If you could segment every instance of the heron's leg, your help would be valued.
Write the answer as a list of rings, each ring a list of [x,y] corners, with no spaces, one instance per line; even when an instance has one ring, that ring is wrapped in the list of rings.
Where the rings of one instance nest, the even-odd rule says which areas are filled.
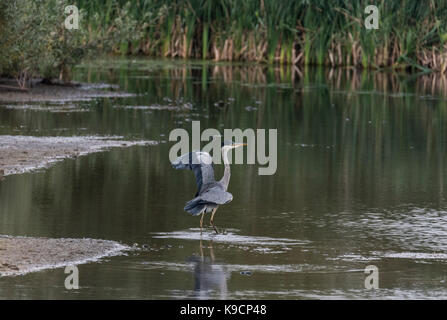
[[[203,220],[205,211],[203,211],[202,214],[200,221],[200,227],[201,233],[202,235],[203,224]]]
[[[213,209],[213,210],[211,214],[210,223],[210,224],[213,228],[218,235],[218,231],[213,222],[214,218],[214,215],[217,210],[217,208]]]

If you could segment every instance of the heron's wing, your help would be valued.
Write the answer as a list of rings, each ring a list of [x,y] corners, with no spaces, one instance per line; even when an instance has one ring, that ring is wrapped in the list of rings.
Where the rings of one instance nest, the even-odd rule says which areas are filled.
[[[233,197],[231,193],[224,191],[222,188],[218,187],[214,187],[210,189],[209,189],[199,196],[204,201],[213,203],[221,205],[229,202],[232,201]]]
[[[198,189],[197,195],[201,192],[202,186],[211,183],[215,183],[213,165],[212,161],[212,157],[206,152],[194,151],[183,155],[176,159],[172,164],[175,169],[188,169],[193,171],[195,175]]]

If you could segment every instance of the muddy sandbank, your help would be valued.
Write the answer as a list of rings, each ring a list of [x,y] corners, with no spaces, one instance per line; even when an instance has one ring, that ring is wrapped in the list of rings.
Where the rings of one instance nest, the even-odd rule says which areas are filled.
[[[109,148],[154,145],[158,142],[145,140],[135,141],[127,141],[118,136],[84,136],[62,137],[46,137],[22,136],[0,135],[0,175],[5,176],[23,173],[43,168],[46,168],[58,161],[69,158],[73,158],[84,155],[108,150]]]
[[[97,98],[122,98],[135,96],[135,94],[126,92],[120,91],[118,86],[101,83],[75,83],[68,85],[58,85],[46,84],[34,79],[32,88],[24,91],[0,88],[0,102],[60,102],[83,101],[88,101]],[[16,84],[8,79],[0,79],[0,83],[6,84],[12,87]]]
[[[77,265],[98,260],[105,257],[120,255],[131,248],[114,241],[83,238],[79,239],[62,238],[58,239],[46,238],[22,237],[16,237],[0,235],[0,276],[7,276],[22,275],[31,272],[73,265]]]

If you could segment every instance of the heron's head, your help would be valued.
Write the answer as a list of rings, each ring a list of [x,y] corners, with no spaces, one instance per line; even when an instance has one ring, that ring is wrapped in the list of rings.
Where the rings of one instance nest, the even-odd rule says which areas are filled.
[[[248,145],[245,143],[236,143],[227,140],[222,143],[222,149],[228,149],[228,150]]]

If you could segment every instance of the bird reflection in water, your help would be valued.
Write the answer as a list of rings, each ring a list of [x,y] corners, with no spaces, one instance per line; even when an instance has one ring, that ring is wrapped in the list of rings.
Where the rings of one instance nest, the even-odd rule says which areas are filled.
[[[215,264],[215,258],[213,246],[211,241],[208,246],[204,246],[201,239],[200,241],[200,256],[194,255],[187,260],[192,263],[194,266],[193,274],[194,272],[194,298],[201,299],[208,299],[211,295],[216,298],[225,299],[227,298],[227,282],[230,277],[230,273],[223,264]],[[206,256],[207,251],[209,251],[209,256]]]

